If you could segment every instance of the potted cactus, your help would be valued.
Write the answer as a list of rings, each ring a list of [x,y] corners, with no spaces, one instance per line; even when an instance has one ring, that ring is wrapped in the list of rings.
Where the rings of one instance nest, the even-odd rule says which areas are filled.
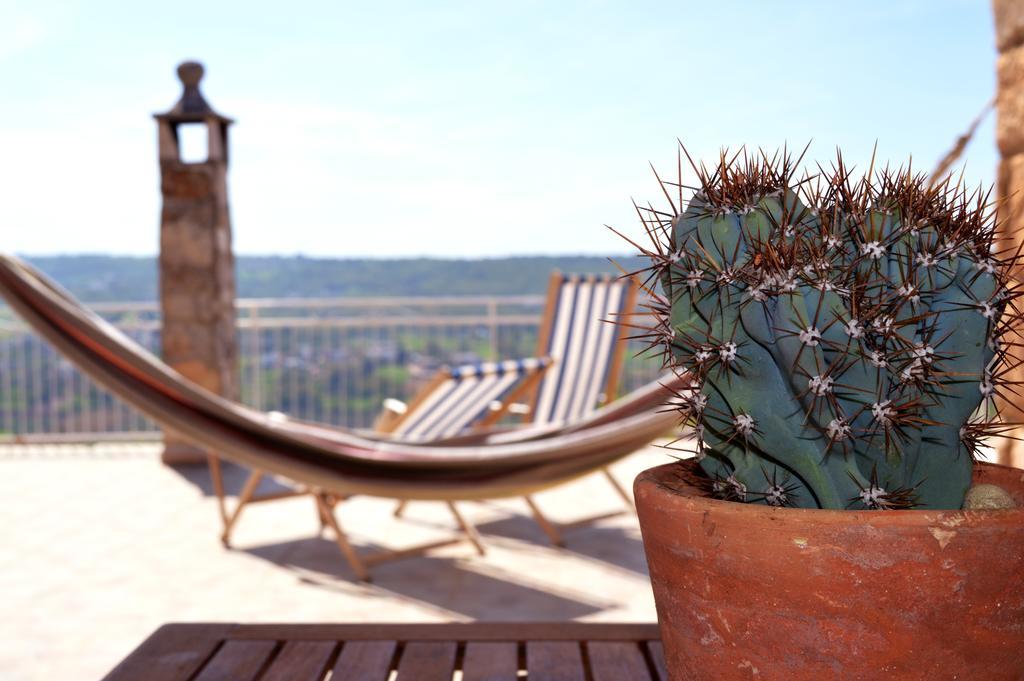
[[[672,367],[693,377],[693,391],[677,396],[682,418],[694,428],[694,456],[643,472],[634,484],[638,511],[669,668],[673,679],[1022,678],[1024,666],[1024,472],[975,461],[987,437],[1001,434],[997,397],[1013,399],[1014,329],[1020,318],[1011,273],[1018,255],[999,245],[988,195],[946,180],[935,185],[906,169],[854,174],[839,157],[826,171],[795,177],[796,162],[785,154],[725,157],[712,167],[694,166],[700,184],[686,197],[682,183],[662,183],[668,208],[641,211],[653,245],[641,249],[653,262],[650,274],[655,324],[647,333]]]

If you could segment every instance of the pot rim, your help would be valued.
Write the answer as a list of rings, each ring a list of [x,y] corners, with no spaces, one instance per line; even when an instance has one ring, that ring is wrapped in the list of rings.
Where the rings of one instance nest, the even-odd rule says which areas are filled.
[[[986,462],[975,462],[975,484],[1004,484],[1016,475],[1019,489],[1010,492],[1018,505],[1010,509],[941,509],[907,510],[815,509],[780,507],[716,499],[707,496],[698,488],[682,480],[674,478],[669,482],[666,478],[673,474],[673,469],[682,465],[696,466],[696,459],[690,458],[645,469],[637,477],[634,484],[634,496],[639,495],[644,488],[655,488],[671,495],[692,508],[735,514],[749,514],[769,517],[777,521],[804,522],[811,520],[821,523],[854,523],[873,524],[880,521],[886,524],[929,525],[940,519],[945,524],[959,524],[959,520],[976,524],[982,519],[1009,525],[1018,524],[1024,527],[1024,503],[1020,500],[1024,492],[1024,470]],[[997,481],[992,480],[992,476],[999,476]]]

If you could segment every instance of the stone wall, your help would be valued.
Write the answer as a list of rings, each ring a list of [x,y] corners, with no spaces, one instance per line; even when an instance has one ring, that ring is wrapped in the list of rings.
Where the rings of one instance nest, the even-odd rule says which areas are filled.
[[[195,164],[182,163],[175,158],[163,158],[160,163],[163,200],[160,242],[160,290],[163,320],[162,341],[164,360],[189,379],[214,392],[237,400],[239,383],[235,322],[235,283],[231,228],[227,199],[226,162],[214,160]],[[168,432],[166,436],[165,463],[185,463],[205,460],[205,454]]]
[[[998,174],[999,218],[1006,238],[1016,247],[1024,237],[1024,3],[1019,0],[993,0],[996,34],[996,44],[999,54],[997,61],[996,136],[1001,158]],[[1000,458],[1004,462],[1024,468],[1024,443],[1007,440],[1001,444]],[[1013,404],[1003,404],[1004,417],[1009,421],[1024,423],[1024,410]],[[1024,367],[1013,378],[1024,381]],[[1016,436],[1024,437],[1023,429]]]

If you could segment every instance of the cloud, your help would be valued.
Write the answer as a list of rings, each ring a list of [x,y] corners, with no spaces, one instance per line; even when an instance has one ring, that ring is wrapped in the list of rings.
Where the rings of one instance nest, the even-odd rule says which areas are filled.
[[[10,13],[3,11],[0,15],[0,61],[7,60],[42,44],[48,36],[47,27],[41,17],[22,13]]]
[[[154,135],[145,119],[134,129],[86,119],[60,128],[0,128],[0,148],[4,148],[5,162],[0,165],[0,186],[4,187],[5,200],[0,203],[0,247],[5,251],[28,253],[114,252],[119,253],[153,253],[158,242],[158,181]]]

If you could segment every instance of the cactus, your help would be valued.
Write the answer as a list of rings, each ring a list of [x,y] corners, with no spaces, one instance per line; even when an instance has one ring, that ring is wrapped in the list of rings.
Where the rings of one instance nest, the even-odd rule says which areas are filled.
[[[646,333],[671,366],[694,377],[694,390],[678,396],[677,408],[695,429],[698,457],[708,492],[722,499],[779,506],[840,509],[960,508],[971,481],[973,461],[984,438],[1001,430],[995,396],[1010,385],[1005,373],[1015,364],[1002,338],[1019,317],[1008,273],[1016,258],[999,253],[987,192],[968,192],[949,179],[934,186],[910,169],[871,171],[855,181],[840,156],[830,169],[796,179],[792,158],[784,152],[774,155],[722,157],[715,167],[693,166],[701,183],[684,207],[682,182],[661,184],[670,209],[640,211],[654,246],[640,249],[651,258],[650,289],[662,287],[652,306],[655,323]]]

